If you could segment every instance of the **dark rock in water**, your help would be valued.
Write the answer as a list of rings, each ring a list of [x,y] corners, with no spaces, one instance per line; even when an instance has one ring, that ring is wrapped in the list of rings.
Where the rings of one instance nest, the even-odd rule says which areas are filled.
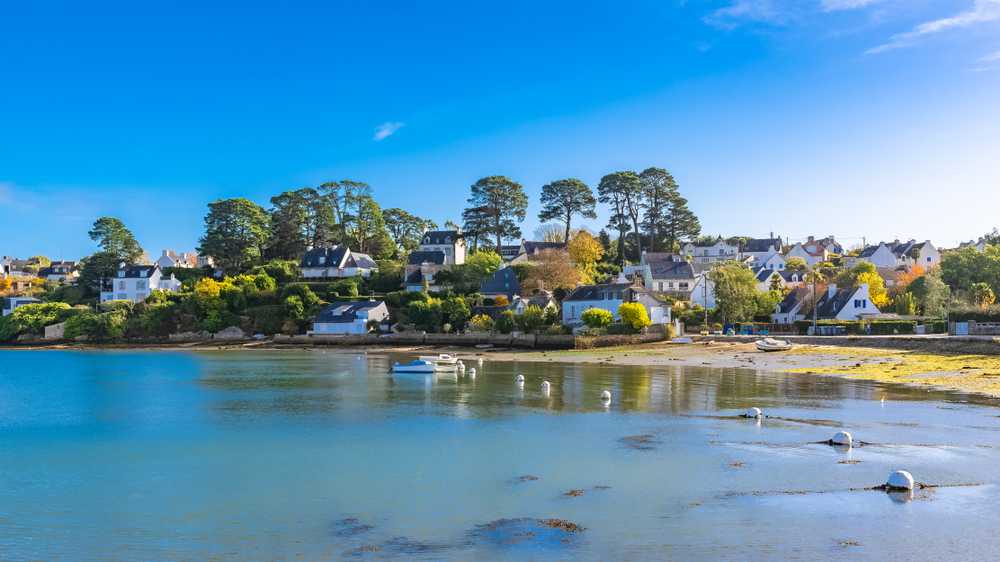
[[[474,534],[481,539],[500,547],[515,545],[521,545],[544,548],[561,547],[571,544],[575,534],[585,531],[586,529],[573,523],[557,519],[516,518],[518,519],[503,519],[484,524],[478,525]]]
[[[652,435],[646,435],[630,436],[621,438],[620,441],[631,448],[639,450],[653,450],[657,447],[653,446],[660,443],[660,441],[655,440]]]
[[[373,525],[360,524],[357,518],[346,518],[348,519],[343,519],[333,524],[333,529],[336,534],[343,536],[351,536],[360,534],[374,529]]]
[[[578,497],[583,495],[584,491],[582,490],[572,490],[567,493],[564,495]]]

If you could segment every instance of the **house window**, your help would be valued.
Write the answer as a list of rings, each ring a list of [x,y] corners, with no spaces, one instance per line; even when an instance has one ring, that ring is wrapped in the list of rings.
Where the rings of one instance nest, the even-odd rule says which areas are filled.
[[[141,280],[136,282],[136,289],[139,290],[145,290],[146,288],[146,282],[145,280]]]
[[[506,278],[509,277],[509,273],[505,273],[504,277]]]
[[[660,282],[659,285],[659,290],[662,291],[664,290],[664,287],[662,282]]]
[[[509,288],[509,283],[505,283],[505,288]]]
[[[146,295],[144,294],[146,293],[137,293],[136,296],[137,301],[139,302],[143,301]]]
[[[118,299],[121,300],[127,300],[127,295],[124,293],[119,293],[118,295]]]
[[[424,240],[424,244],[430,244],[430,239],[429,237],[425,237]]]
[[[451,242],[451,241],[450,237],[446,237],[445,242],[446,244],[450,244]]]
[[[679,283],[679,288],[682,290],[688,290],[689,286],[690,285],[686,282],[683,282]]]
[[[774,269],[774,264],[770,264],[770,269],[774,270],[772,269]]]
[[[668,285],[669,288],[672,289],[674,288],[674,284],[673,282],[669,282]]]
[[[125,290],[126,288],[126,282],[124,281],[120,281],[119,284],[119,290]]]
[[[445,254],[449,256],[452,254],[452,248],[450,247],[446,247],[445,250]]]
[[[318,263],[320,264],[324,264],[326,259],[325,256],[320,256],[319,259]]]
[[[571,306],[570,309],[570,317],[575,317],[575,306]]]
[[[926,260],[927,262],[931,262],[931,257],[927,257]]]
[[[778,269],[782,269],[783,268],[783,264],[778,264]]]

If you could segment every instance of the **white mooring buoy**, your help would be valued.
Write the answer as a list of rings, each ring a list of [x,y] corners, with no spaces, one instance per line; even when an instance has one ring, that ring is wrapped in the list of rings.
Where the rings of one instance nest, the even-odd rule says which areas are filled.
[[[833,437],[832,442],[835,445],[842,445],[851,446],[852,442],[852,437],[849,432],[839,432]]]
[[[469,371],[469,375],[471,376],[475,376],[476,371],[475,368],[471,368]]]
[[[516,377],[516,381],[523,382],[525,379],[523,375],[517,375]]]
[[[610,401],[612,397],[610,391],[604,390],[601,394],[601,399],[604,401]]]
[[[483,360],[482,358],[478,358],[478,365],[481,366],[483,365]]]
[[[893,473],[890,476],[887,483],[890,488],[912,489],[914,485],[914,480],[908,472],[900,470]]]
[[[549,389],[550,387],[550,383],[547,381],[543,381],[541,384],[541,388],[544,389]]]
[[[749,409],[745,412],[744,416],[748,418],[762,418],[762,411],[758,408],[754,407]]]

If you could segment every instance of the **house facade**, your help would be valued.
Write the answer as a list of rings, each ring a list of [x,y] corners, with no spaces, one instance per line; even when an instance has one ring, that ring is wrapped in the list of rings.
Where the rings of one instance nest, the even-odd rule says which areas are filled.
[[[781,237],[774,237],[766,239],[751,239],[746,241],[742,246],[740,250],[741,258],[752,257],[757,261],[761,261],[762,257],[772,251],[780,254],[783,246]]]
[[[159,265],[143,266],[128,266],[122,263],[111,281],[111,290],[101,290],[101,301],[122,300],[128,300],[134,302],[141,302],[154,290],[158,289],[171,292],[180,290],[182,284],[172,273],[170,277],[164,277]]]
[[[643,285],[646,291],[653,293],[666,295],[674,298],[689,299],[695,286],[696,277],[692,265],[685,261],[675,261],[671,258],[660,261],[647,261],[643,273]]]
[[[804,319],[805,311],[811,308],[811,288],[803,286],[792,289],[777,306],[775,310],[772,314],[772,323],[779,324],[790,324],[796,321]]]
[[[168,267],[192,268],[196,266],[198,255],[186,253],[176,254],[171,250],[163,249],[161,256],[154,262],[164,269]]]
[[[892,250],[882,241],[878,245],[867,247],[859,253],[855,262],[862,261],[870,263],[877,268],[884,267],[895,267],[897,263],[896,257]]]
[[[519,296],[510,301],[507,309],[512,310],[515,315],[520,315],[530,306],[535,306],[544,311],[549,307],[553,307],[558,310],[558,304],[551,294],[544,290],[543,294],[537,296],[529,297]]]
[[[830,252],[810,235],[805,243],[796,243],[785,257],[786,261],[793,257],[797,257],[802,258],[810,269],[815,267],[819,263],[830,261]]]
[[[29,304],[38,304],[43,302],[41,300],[31,297],[11,297],[0,299],[0,311],[2,311],[2,316],[6,316],[16,309]]]
[[[442,231],[430,231],[425,228],[417,249],[418,252],[441,252],[444,256],[443,264],[453,265],[464,264],[466,257],[466,246],[464,238],[461,235],[461,229]]]
[[[665,323],[670,321],[670,309],[654,296],[648,293],[644,287],[631,284],[625,279],[624,274],[620,274],[616,283],[586,286],[579,284],[562,302],[562,314],[563,324],[579,328],[583,326],[582,315],[585,311],[594,308],[601,308],[611,313],[615,319],[619,320],[618,309],[621,304],[634,302],[642,304],[646,308],[647,314],[654,323]]]
[[[306,333],[317,336],[330,335],[365,334],[369,332],[369,322],[374,321],[381,325],[385,324],[389,317],[388,309],[383,301],[363,301],[348,303],[333,303],[320,314],[312,320],[313,329]]]
[[[684,245],[682,250],[685,255],[690,255],[692,263],[709,263],[739,260],[739,249],[735,246],[729,244],[719,236],[714,242],[690,242]]]
[[[79,276],[79,272],[75,270],[78,262],[61,260],[51,262],[48,267],[39,270],[38,277],[53,281],[71,281]]]
[[[929,269],[935,265],[939,264],[941,260],[941,254],[939,250],[931,244],[929,240],[918,244],[914,239],[909,241],[901,243],[897,241],[889,247],[896,259],[896,266],[903,266],[912,267],[918,264],[925,269]]]
[[[0,259],[0,271],[5,277],[20,278],[33,278],[35,275],[23,271],[23,267],[36,264],[37,263],[29,260],[20,260],[6,256]]]
[[[760,267],[776,271],[783,271],[787,262],[784,256],[775,248],[771,248],[771,249],[757,257],[751,262],[751,267]]]
[[[876,314],[880,311],[870,300],[868,284],[862,283],[857,287],[842,289],[838,289],[836,285],[829,285],[827,290],[818,300],[816,306],[818,313],[817,318],[821,320],[857,320],[862,318],[861,314]],[[809,310],[804,316],[805,321],[813,318],[813,311]]]

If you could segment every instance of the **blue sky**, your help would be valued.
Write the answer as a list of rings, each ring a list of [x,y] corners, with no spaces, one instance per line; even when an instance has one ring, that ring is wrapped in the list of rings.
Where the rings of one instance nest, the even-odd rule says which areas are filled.
[[[531,200],[525,234],[537,227],[538,195],[545,182],[575,176],[595,189],[603,174],[659,166],[672,172],[707,234],[766,236],[772,231],[793,240],[834,234],[847,244],[910,237],[949,247],[1000,225],[1000,0],[670,0],[659,2],[354,3],[174,3],[156,5],[7,2],[0,9],[0,220],[0,254],[76,259],[96,249],[85,233],[96,217],[119,216],[154,257],[163,249],[192,250],[202,232],[207,203],[218,198],[248,197],[267,209],[271,195],[335,180],[366,181],[384,208],[397,206],[440,223],[459,219],[472,183],[484,175],[505,174],[525,186]],[[608,218],[599,208],[600,220],[582,222],[598,230]]]

